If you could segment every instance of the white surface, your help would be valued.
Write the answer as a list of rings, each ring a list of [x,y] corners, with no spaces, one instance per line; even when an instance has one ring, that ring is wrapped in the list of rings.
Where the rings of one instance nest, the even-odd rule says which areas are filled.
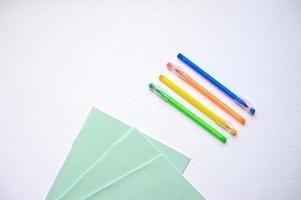
[[[301,133],[300,129],[301,85],[300,77],[301,53],[301,4],[299,0],[267,1],[254,0],[244,1],[110,1],[63,1],[33,2],[1,0],[0,5],[0,123],[1,127],[0,142],[0,200],[28,200],[43,199],[63,162],[91,107],[95,106],[133,125],[157,139],[178,149],[193,159],[184,175],[209,200],[229,199],[240,200],[270,199],[277,200],[296,200],[301,198]],[[227,117],[225,114],[166,70],[165,65],[167,61],[177,61],[176,56],[178,52],[182,52],[230,88],[252,101],[257,109],[256,117],[252,117],[233,104],[230,100],[189,69],[185,68],[198,80],[247,118],[247,125],[243,127],[231,120],[239,128],[239,135],[235,138],[226,133],[229,139],[226,145],[222,144],[173,108],[169,106],[148,90],[148,83],[152,81],[158,83],[157,76],[161,73],[166,74],[222,116]],[[184,104],[196,112],[192,107],[176,96]]]

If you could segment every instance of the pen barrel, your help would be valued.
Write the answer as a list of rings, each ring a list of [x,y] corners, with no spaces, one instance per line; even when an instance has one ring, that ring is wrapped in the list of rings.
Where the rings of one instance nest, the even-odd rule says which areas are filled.
[[[178,58],[186,64],[191,68],[197,72],[206,79],[214,85],[225,93],[230,97],[235,100],[236,99],[240,99],[239,97],[232,92],[222,84],[215,79],[206,72],[199,67],[183,55],[182,54],[178,54]]]
[[[187,109],[175,100],[172,97],[170,100],[170,104],[171,104],[177,109],[188,117],[195,122],[200,126],[206,130],[208,132],[219,140],[224,143],[227,141],[227,138],[224,136],[219,132],[212,127],[197,116],[193,113]]]
[[[164,100],[171,105],[184,114],[188,117],[206,130],[211,134],[224,143],[226,142],[227,138],[213,128],[198,117],[193,113],[186,108],[170,96],[162,90],[152,83],[150,83],[149,86],[151,90],[152,90]]]
[[[220,100],[214,95],[210,92],[195,81],[192,79],[190,79],[188,83],[190,85],[194,88],[199,92],[205,96],[215,104],[231,116],[240,123],[244,125],[246,120],[240,115],[224,103]]]
[[[201,126],[215,137],[221,141],[221,142],[225,143],[227,139],[225,136],[224,136],[219,132],[215,129],[210,126],[210,125],[203,121],[199,118],[196,115],[195,117],[197,118],[193,119],[193,120],[199,124]]]
[[[213,112],[208,108],[202,104],[193,97],[186,92],[170,80],[166,77],[164,75],[160,75],[159,77],[160,81],[161,81],[169,87],[195,107],[206,115],[220,126],[225,129],[228,130],[228,123],[219,116]]]

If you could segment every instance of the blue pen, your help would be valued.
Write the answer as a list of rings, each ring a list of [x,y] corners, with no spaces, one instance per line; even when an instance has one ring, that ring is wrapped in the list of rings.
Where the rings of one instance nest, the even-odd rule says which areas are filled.
[[[250,103],[245,100],[244,100],[235,94],[219,82],[202,69],[195,64],[186,57],[180,53],[179,53],[177,57],[186,64],[202,76],[218,88],[234,100],[235,104],[236,103],[243,108],[253,115],[255,113],[255,109]]]

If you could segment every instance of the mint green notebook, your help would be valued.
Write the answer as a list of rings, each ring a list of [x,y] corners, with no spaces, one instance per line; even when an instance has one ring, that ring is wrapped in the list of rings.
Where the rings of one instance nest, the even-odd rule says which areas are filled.
[[[173,168],[172,169],[170,165],[163,156],[158,156],[149,162],[130,173],[124,178],[116,181],[106,187],[101,189],[96,193],[85,199],[92,200],[206,200]],[[187,183],[186,187],[182,187],[184,182]]]
[[[127,177],[115,182],[104,188],[99,191],[86,199],[93,200],[192,200],[185,197],[180,186],[175,180],[173,176],[170,172],[169,164],[167,163],[165,158],[161,156],[156,157],[148,163],[138,168],[133,172],[128,174]]]
[[[128,179],[130,174],[135,173],[136,170],[151,163],[155,159],[161,156],[165,158],[165,156],[159,151],[136,129],[132,129],[132,131],[128,132],[118,144],[113,146],[94,166],[94,168],[84,175],[61,199],[64,200],[79,200],[84,199],[98,192],[123,179]],[[164,173],[170,173],[174,176],[168,181],[173,181],[177,183],[180,189],[181,194],[191,200],[196,200],[203,199],[201,195],[187,182],[171,164],[168,160],[169,169],[168,167],[169,172]],[[157,177],[157,171],[148,172],[147,176],[153,177]],[[155,184],[157,184],[164,188],[166,183],[160,182]],[[151,186],[150,191],[156,191]]]
[[[173,176],[170,172],[166,159],[161,156],[158,156],[148,163],[142,166],[131,173],[127,177],[115,182],[108,186],[91,196],[85,199],[94,200],[190,200],[185,197],[178,183],[174,180]]]
[[[46,198],[48,200],[58,200],[78,182],[88,172],[97,164],[97,161],[101,160],[107,152],[108,152],[123,139],[128,133],[132,131],[131,127],[116,119],[94,108],[93,107],[87,119],[78,136],[74,142],[70,151]],[[179,172],[183,172],[189,161],[189,158],[162,144],[148,137],[146,137],[150,143],[154,145]]]

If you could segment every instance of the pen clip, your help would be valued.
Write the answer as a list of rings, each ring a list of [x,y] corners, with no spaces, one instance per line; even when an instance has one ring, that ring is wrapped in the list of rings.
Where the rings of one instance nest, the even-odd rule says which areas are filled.
[[[192,78],[189,76],[184,72],[182,70],[180,67],[174,64],[169,62],[168,64],[167,62],[167,67],[170,71],[174,73],[179,77],[185,81],[187,81]]]
[[[150,90],[152,91],[162,98],[164,101],[169,102],[169,100],[167,96],[166,95],[166,94],[162,88],[152,83],[150,83],[149,86]]]

